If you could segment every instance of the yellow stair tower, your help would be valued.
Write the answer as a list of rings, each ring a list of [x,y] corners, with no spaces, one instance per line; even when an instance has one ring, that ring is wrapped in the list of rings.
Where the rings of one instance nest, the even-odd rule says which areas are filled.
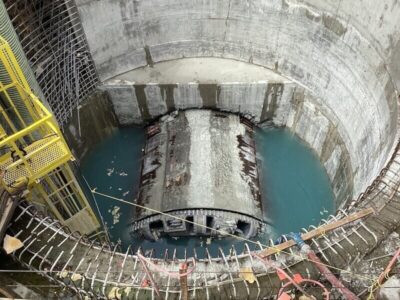
[[[43,199],[54,215],[65,225],[84,234],[88,234],[97,230],[100,225],[70,167],[69,162],[75,159],[65,141],[56,121],[50,112],[32,92],[8,43],[0,36],[0,170],[1,184],[12,194],[27,188],[30,192],[28,196],[33,200]]]

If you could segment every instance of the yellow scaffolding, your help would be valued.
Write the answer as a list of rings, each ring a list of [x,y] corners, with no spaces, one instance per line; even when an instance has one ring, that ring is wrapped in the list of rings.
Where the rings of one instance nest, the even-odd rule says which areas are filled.
[[[5,153],[0,156],[0,168],[3,173],[2,180],[7,189],[13,188],[15,184],[26,178],[29,185],[54,169],[72,159],[73,157],[62,136],[52,116],[36,97],[30,94],[18,84],[15,84],[18,94],[27,106],[31,120],[27,122],[19,116],[18,111],[15,107],[10,105],[7,109],[1,109],[1,114],[0,123],[2,127],[0,149]],[[0,100],[4,106],[12,102],[8,90],[11,87],[5,88],[0,84]],[[25,126],[23,129],[17,131],[18,125]]]
[[[97,229],[100,226],[78,182],[75,177],[73,172],[68,164],[64,164],[44,176],[41,180],[40,184],[36,185],[34,191],[38,197],[44,198],[48,206],[54,214],[59,220],[73,231],[79,231],[82,233],[89,233],[93,232],[93,228]]]
[[[25,185],[32,193],[31,197],[37,197],[44,198],[54,215],[63,223],[83,233],[89,233],[99,228],[99,223],[77,181],[74,174],[68,165],[69,161],[74,159],[53,116],[32,92],[8,43],[0,36],[0,171],[1,183],[11,194]]]

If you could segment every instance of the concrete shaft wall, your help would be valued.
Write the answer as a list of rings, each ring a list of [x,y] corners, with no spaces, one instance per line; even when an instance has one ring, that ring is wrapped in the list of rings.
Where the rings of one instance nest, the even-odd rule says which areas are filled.
[[[315,113],[320,112],[327,117],[345,144],[350,158],[354,180],[354,192],[359,193],[369,184],[383,166],[392,148],[397,129],[397,97],[395,85],[400,86],[399,52],[400,48],[400,23],[396,21],[400,16],[400,2],[396,0],[343,1],[339,2],[334,0],[276,1],[203,0],[189,1],[176,0],[114,1],[76,0],[93,57],[101,79],[105,80],[138,67],[168,60],[186,57],[220,57],[244,61],[268,67],[289,78],[307,90],[314,97]],[[303,130],[296,132],[301,136],[311,135],[316,142],[325,136],[318,130],[311,131],[309,126],[302,126]]]
[[[239,113],[247,116],[255,122],[271,122],[276,126],[284,126],[289,128],[310,146],[318,157],[325,168],[331,182],[337,205],[353,196],[353,171],[348,150],[335,125],[319,108],[315,98],[309,91],[288,80],[274,80],[270,82],[267,78],[263,82],[199,83],[194,82],[171,84],[137,84],[127,81],[108,81],[103,87],[108,93],[120,125],[124,126],[141,123],[156,118],[172,110],[194,108],[210,108]]]

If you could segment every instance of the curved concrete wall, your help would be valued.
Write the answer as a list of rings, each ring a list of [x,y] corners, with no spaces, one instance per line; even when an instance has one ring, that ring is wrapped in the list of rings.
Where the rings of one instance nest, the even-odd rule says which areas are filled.
[[[280,1],[199,0],[193,1],[172,0],[168,1],[157,0],[139,1],[122,0],[116,1],[76,0],[93,57],[101,79],[105,80],[132,69],[162,61],[186,57],[221,57],[244,61],[268,67],[305,87],[313,98],[313,104],[320,113],[327,117],[344,142],[350,157],[354,179],[354,193],[359,193],[369,184],[386,162],[396,137],[397,125],[397,97],[395,85],[400,86],[399,52],[400,48],[400,33],[399,29],[400,5],[398,0],[366,1],[336,1],[332,0]],[[310,133],[309,126],[302,126],[306,132],[297,132],[301,137]],[[313,127],[318,126],[318,122],[314,122]]]
[[[162,83],[137,83],[126,80],[135,78],[135,74],[124,74],[124,79],[107,80],[101,88],[107,91],[113,105],[114,111],[120,125],[125,126],[135,124],[141,124],[161,116],[172,110],[196,108],[208,108],[239,113],[258,123],[268,122],[281,127],[287,127],[311,147],[319,158],[330,178],[337,206],[350,198],[353,193],[353,171],[348,150],[335,125],[318,107],[312,94],[296,84],[282,77],[272,78],[267,74],[263,75],[263,81],[240,82],[244,79],[236,77],[234,82],[220,82],[224,78],[216,77],[214,83],[202,83],[200,75],[192,82],[187,82],[174,76],[175,70],[165,73],[156,73],[161,62],[150,68],[145,68],[147,71],[169,76],[170,84]],[[186,67],[178,70],[183,73],[192,66],[193,59],[168,60],[168,64],[188,63]],[[213,69],[222,61],[229,61],[234,66],[240,62],[223,59],[212,59],[213,63],[207,73],[217,73]],[[210,63],[209,59],[201,58],[194,59],[204,64]],[[241,68],[246,75],[255,69]],[[142,70],[137,68],[134,73]],[[255,68],[265,69],[259,66]]]

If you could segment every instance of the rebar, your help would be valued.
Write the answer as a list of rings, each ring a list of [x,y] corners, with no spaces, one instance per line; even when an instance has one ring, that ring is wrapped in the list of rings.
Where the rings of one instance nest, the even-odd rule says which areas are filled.
[[[82,101],[94,91],[99,81],[81,24],[75,2],[71,0],[4,0],[4,4],[17,34],[25,54],[35,75],[44,96],[61,126],[65,124]]]

